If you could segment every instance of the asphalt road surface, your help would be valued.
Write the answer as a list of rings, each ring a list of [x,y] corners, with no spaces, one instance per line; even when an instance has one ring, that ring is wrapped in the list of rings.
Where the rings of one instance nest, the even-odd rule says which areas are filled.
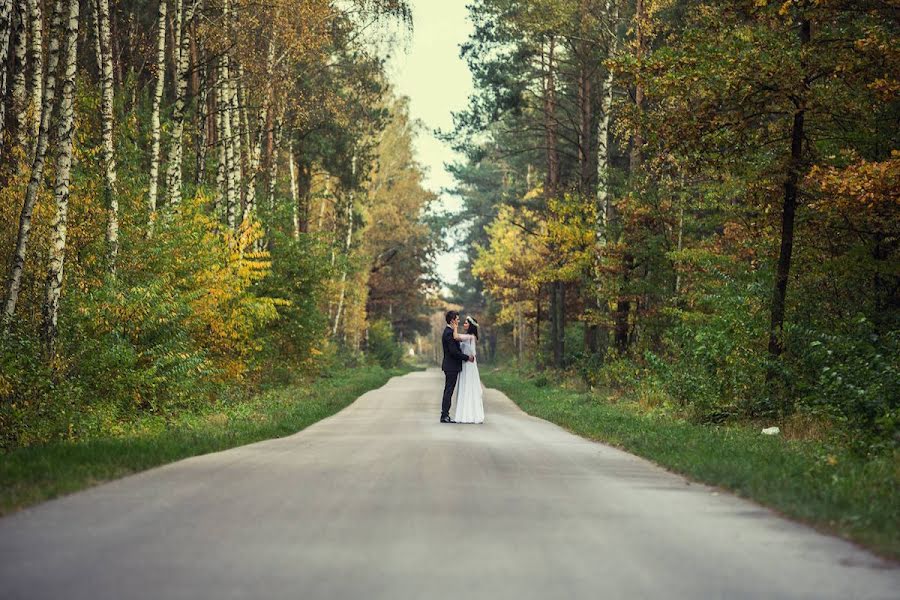
[[[33,599],[372,599],[653,599],[900,598],[900,569],[852,545],[791,522],[753,504],[674,475],[629,454],[578,438],[547,422],[526,415],[498,391],[486,392],[484,425],[438,424],[442,374],[431,371],[409,374],[361,397],[351,407],[293,436],[181,461],[22,511],[0,521],[0,598]]]

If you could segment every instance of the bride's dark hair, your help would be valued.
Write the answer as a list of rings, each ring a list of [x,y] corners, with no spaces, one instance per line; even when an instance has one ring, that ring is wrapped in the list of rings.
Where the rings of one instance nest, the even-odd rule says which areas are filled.
[[[477,321],[473,318],[471,316],[467,316],[465,321],[469,323],[469,333],[473,335],[479,340],[479,327]]]

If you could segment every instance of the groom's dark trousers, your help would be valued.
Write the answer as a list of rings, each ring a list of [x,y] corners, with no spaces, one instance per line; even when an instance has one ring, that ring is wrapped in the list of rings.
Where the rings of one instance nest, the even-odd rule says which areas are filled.
[[[445,385],[442,399],[441,414],[441,418],[449,417],[449,413],[452,397],[458,378],[459,374],[462,369],[462,363],[468,360],[468,355],[462,352],[459,342],[453,338],[453,331],[449,326],[444,329],[442,337],[443,356],[442,369],[445,374]]]

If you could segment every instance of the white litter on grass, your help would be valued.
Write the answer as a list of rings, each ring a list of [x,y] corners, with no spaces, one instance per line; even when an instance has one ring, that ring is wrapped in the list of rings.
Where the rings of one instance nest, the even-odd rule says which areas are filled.
[[[767,435],[776,435],[780,434],[780,430],[778,426],[775,426],[771,427],[762,429],[761,433]]]

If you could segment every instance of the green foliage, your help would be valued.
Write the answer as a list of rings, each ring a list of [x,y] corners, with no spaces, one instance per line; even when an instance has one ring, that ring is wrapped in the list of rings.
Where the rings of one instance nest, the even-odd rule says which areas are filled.
[[[884,451],[900,443],[900,337],[895,331],[879,334],[865,316],[858,315],[842,333],[792,329],[789,333],[792,347],[805,350],[796,357],[796,376],[800,380],[797,385],[800,406],[806,411],[826,416],[842,426],[840,430],[847,444],[863,452]]]
[[[368,336],[368,349],[371,356],[384,368],[394,368],[401,364],[403,356],[403,351],[401,345],[395,340],[393,329],[389,321],[383,320],[378,320],[370,325]]]
[[[283,300],[278,307],[278,317],[267,325],[265,334],[266,344],[270,347],[261,356],[289,358],[310,369],[323,351],[323,342],[328,336],[326,315],[321,310],[327,280],[333,275],[328,258],[328,246],[314,236],[303,236],[296,240],[276,232],[272,248],[272,269],[266,278],[259,283],[258,293]]]
[[[364,392],[379,387],[392,376],[404,372],[370,366],[351,370],[333,370],[328,378],[310,379],[305,371],[296,374],[302,381],[274,387],[258,394],[224,397],[194,412],[185,412],[166,422],[146,414],[129,422],[126,427],[120,423],[87,439],[69,440],[10,450],[0,459],[0,515],[108,480],[191,456],[218,451],[261,440],[292,434],[342,409]],[[289,372],[295,368],[283,361],[281,368]]]
[[[674,311],[679,320],[666,333],[667,358],[653,360],[666,386],[667,390],[678,403],[689,408],[694,418],[701,422],[718,422],[735,417],[754,417],[774,413],[776,408],[768,402],[764,385],[767,358],[765,344],[765,313],[762,307],[762,287],[751,278],[734,278],[719,272],[717,284],[700,300],[706,310]]]
[[[463,202],[468,251],[455,297],[467,305],[495,305],[496,324],[507,340],[497,346],[545,366],[559,340],[549,341],[553,281],[566,281],[564,367],[578,373],[586,383],[653,406],[663,405],[699,423],[815,421],[811,437],[826,436],[864,453],[885,454],[898,447],[897,339],[900,334],[898,250],[900,155],[895,125],[900,109],[898,23],[886,4],[860,11],[847,3],[677,1],[612,4],[609,11],[592,2],[479,0],[469,8],[475,29],[463,50],[476,86],[467,110],[456,115],[453,141],[467,160],[453,168]],[[598,112],[611,83],[614,98],[605,146],[588,136],[607,125]],[[776,282],[777,265],[787,272],[786,281]],[[594,97],[585,105],[585,76]],[[597,336],[582,335],[582,326],[591,325]]]

